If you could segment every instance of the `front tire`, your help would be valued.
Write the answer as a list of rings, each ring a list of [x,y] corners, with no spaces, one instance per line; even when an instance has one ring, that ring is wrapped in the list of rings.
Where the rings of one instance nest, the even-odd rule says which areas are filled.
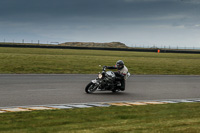
[[[98,86],[99,85],[97,85],[94,83],[90,82],[85,88],[85,92],[89,94],[93,93],[95,90],[96,92],[96,90]]]

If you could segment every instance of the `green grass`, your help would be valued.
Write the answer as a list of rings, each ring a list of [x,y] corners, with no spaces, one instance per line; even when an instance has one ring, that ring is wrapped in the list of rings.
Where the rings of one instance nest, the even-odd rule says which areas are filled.
[[[151,105],[142,106],[120,107],[115,106],[99,108],[98,107],[79,109],[55,110],[26,112],[6,113],[0,114],[0,132],[10,133],[21,132],[19,133],[30,132],[38,132],[36,133],[44,132],[53,133],[57,132],[62,133],[66,132],[73,133],[120,133],[125,132],[130,133],[145,132],[149,133],[150,132],[182,132],[200,132],[200,103],[179,103],[177,104]]]
[[[163,53],[141,52],[112,51],[94,50],[81,50],[59,49],[52,49],[30,48],[6,48],[0,47],[0,73],[17,73],[21,74],[36,73],[44,73],[49,74],[53,73],[58,74],[66,74],[70,73],[79,74],[94,74],[99,72],[100,70],[99,64],[104,65],[115,65],[116,61],[120,59],[124,61],[129,70],[131,74],[154,74],[191,75],[200,75],[200,54],[181,54],[167,53]]]

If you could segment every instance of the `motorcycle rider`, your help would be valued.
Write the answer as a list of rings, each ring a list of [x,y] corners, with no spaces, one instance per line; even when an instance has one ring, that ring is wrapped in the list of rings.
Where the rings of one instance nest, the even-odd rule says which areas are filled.
[[[121,85],[121,89],[119,90],[124,91],[125,89],[125,80],[130,76],[130,72],[129,74],[127,67],[125,66],[123,61],[121,60],[119,60],[117,61],[115,66],[104,66],[108,69],[116,69],[119,71],[115,72],[114,72],[116,76],[116,80],[115,78],[116,81],[120,81]]]

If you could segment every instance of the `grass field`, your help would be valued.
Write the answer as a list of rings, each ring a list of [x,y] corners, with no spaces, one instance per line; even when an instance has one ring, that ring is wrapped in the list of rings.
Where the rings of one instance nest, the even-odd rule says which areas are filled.
[[[114,106],[101,108],[91,108],[79,109],[36,111],[30,112],[4,113],[0,114],[0,132],[7,133],[43,132],[53,133],[57,132],[62,133],[66,132],[73,133],[113,133],[152,132],[200,132],[200,103],[180,103],[178,104],[150,105],[144,106],[118,107]],[[100,69],[99,65],[114,65],[116,61],[120,59],[124,61],[132,74],[157,74],[200,75],[200,54],[184,54],[156,53],[113,51],[89,50],[50,49],[30,48],[4,48],[0,47],[0,73],[4,74],[7,73],[11,74],[14,73],[24,74],[33,73],[53,73],[58,74],[70,73],[79,74],[77,73],[87,74],[98,73]]]
[[[110,66],[115,65],[116,61],[120,59],[124,61],[129,70],[131,74],[154,74],[191,75],[200,75],[200,54],[184,54],[162,53],[157,53],[147,52],[149,53],[141,52],[112,51],[94,50],[81,50],[59,49],[52,49],[30,48],[6,48],[0,47],[0,73],[4,74],[7,73],[17,73],[21,74],[36,73],[44,73],[48,74],[52,73],[59,74],[65,73],[82,74],[91,74],[98,73],[100,70],[99,64],[104,65]]]
[[[115,106],[107,107],[97,107],[81,109],[74,109],[46,111],[21,112],[15,113],[6,113],[0,114],[0,132],[7,133],[13,133],[17,132],[23,133],[27,132],[40,133],[53,133],[57,132],[62,133],[110,133],[127,133],[148,132],[146,133],[165,132],[167,133],[172,132],[178,132],[176,133],[189,132],[196,133],[200,131],[200,103],[179,103],[177,104],[151,105],[142,106],[120,107]]]

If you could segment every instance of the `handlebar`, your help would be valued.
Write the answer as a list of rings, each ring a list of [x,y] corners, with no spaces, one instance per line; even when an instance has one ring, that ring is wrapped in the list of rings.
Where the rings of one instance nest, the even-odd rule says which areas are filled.
[[[102,67],[102,70],[105,71],[107,67],[108,66],[103,66],[103,68],[100,64],[99,67]]]
[[[105,71],[107,67],[108,66],[103,66],[103,71]]]

